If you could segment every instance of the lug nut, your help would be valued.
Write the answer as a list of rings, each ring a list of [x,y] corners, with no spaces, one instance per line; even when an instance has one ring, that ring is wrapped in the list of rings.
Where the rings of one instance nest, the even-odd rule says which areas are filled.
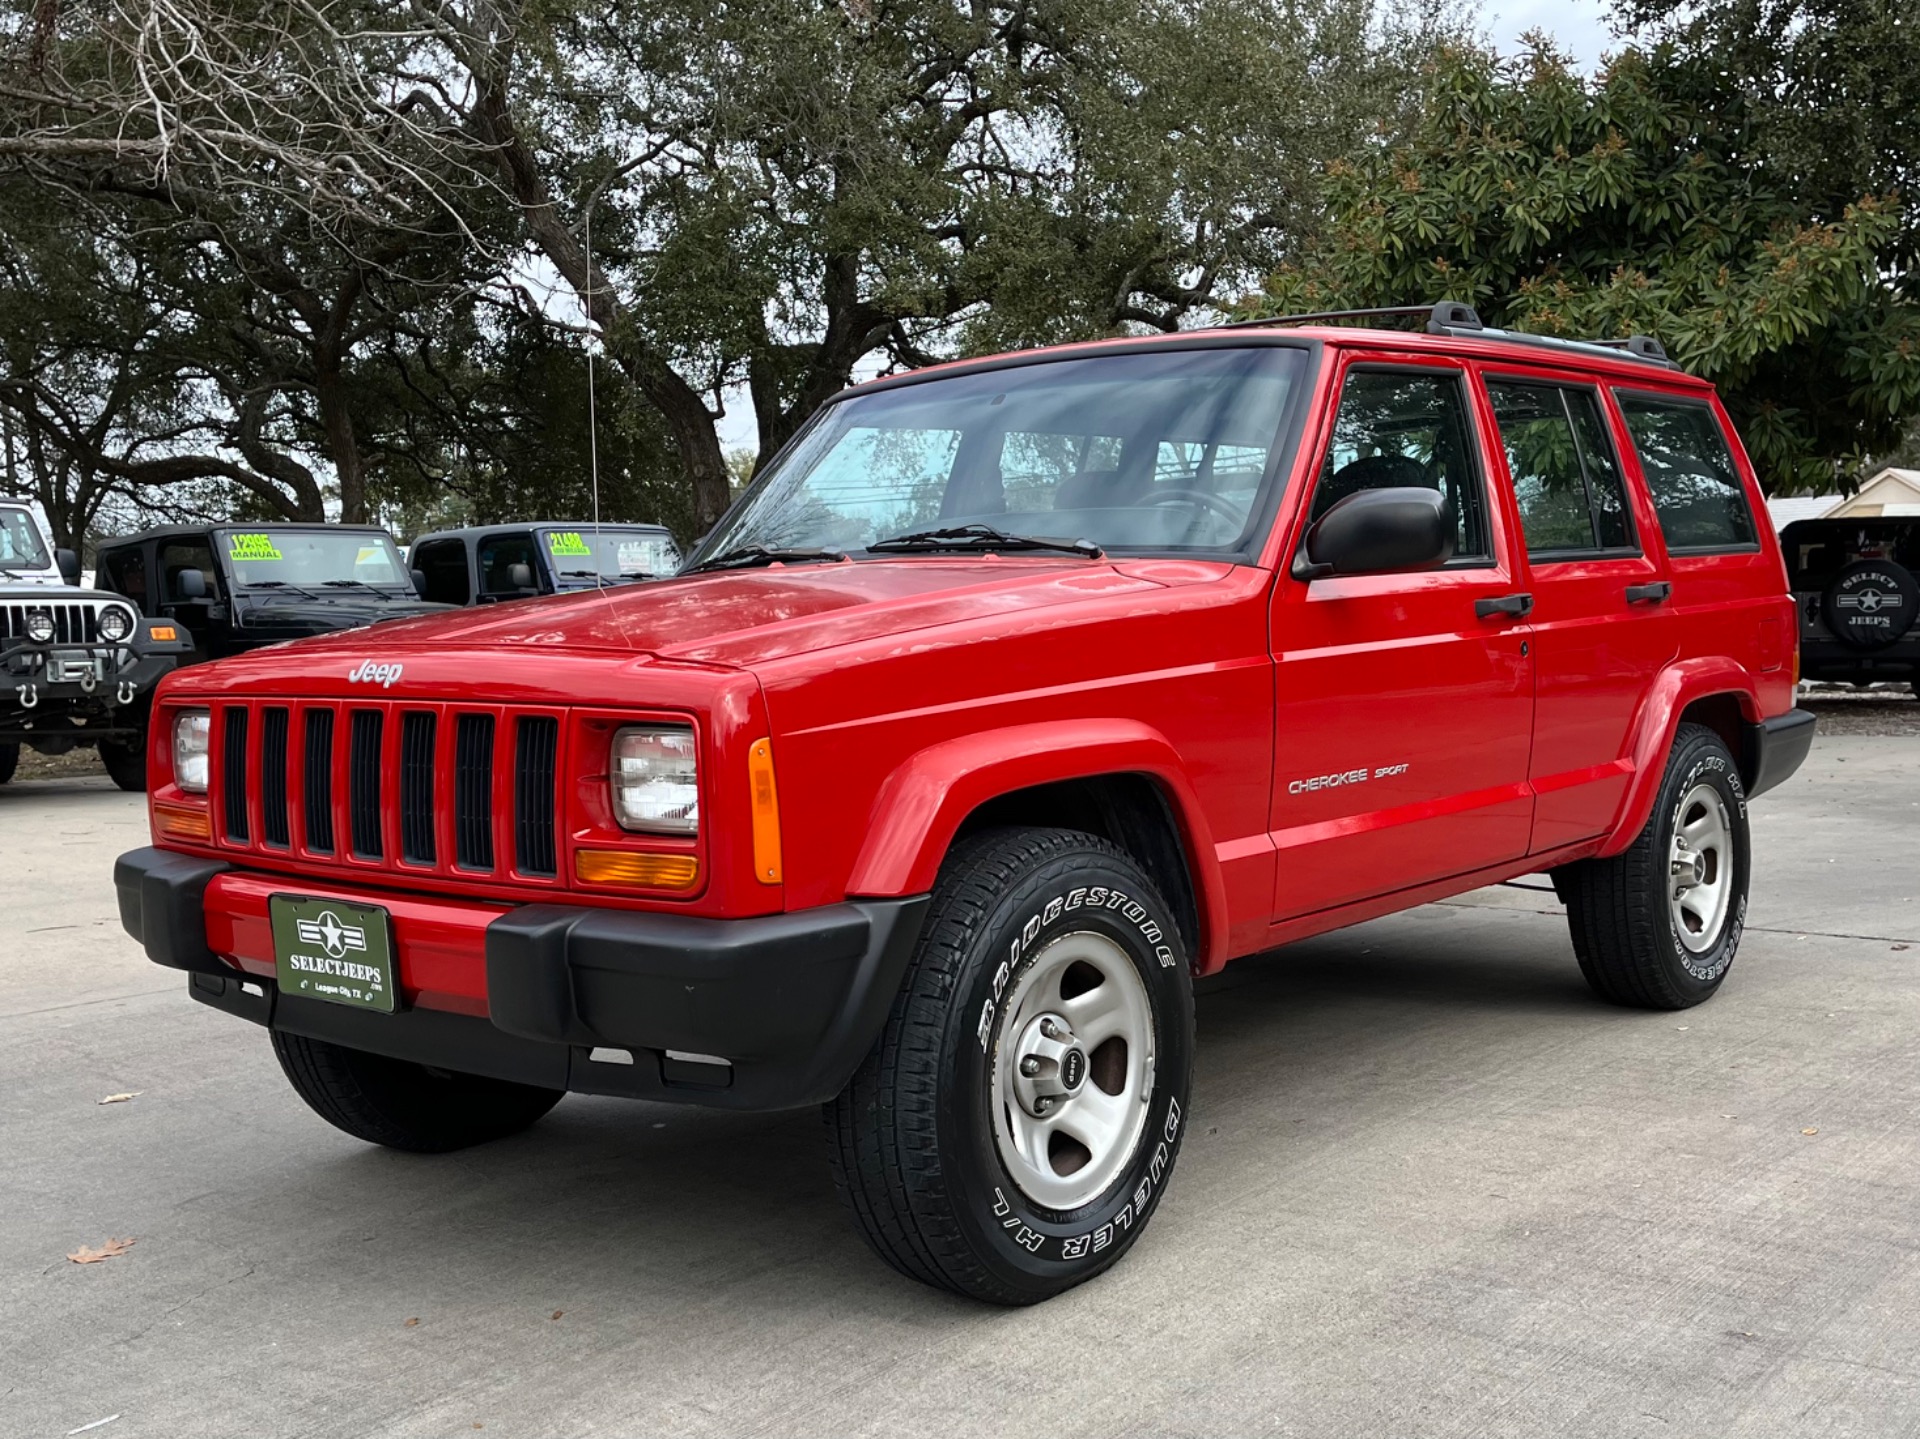
[[[1031,1078],[1037,1076],[1040,1070],[1040,1060],[1034,1056],[1027,1056],[1020,1062],[1020,1072],[1025,1077]]]
[[[1041,1032],[1044,1037],[1050,1040],[1059,1040],[1061,1032],[1058,1027],[1051,1019],[1041,1021]]]
[[[1034,1109],[1037,1116],[1043,1116],[1051,1110],[1055,1102],[1052,1098],[1043,1096],[1036,1099]]]

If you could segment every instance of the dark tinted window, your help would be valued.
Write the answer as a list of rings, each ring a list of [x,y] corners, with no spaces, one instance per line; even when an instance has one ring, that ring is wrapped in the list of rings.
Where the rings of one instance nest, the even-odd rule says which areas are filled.
[[[142,552],[138,547],[118,552],[107,558],[103,566],[105,583],[100,587],[108,588],[133,600],[144,610],[151,608],[152,603],[147,592],[146,574]]]
[[[466,542],[458,539],[430,542],[415,546],[409,556],[411,567],[421,573],[425,581],[423,598],[433,602],[465,606],[471,599]]]
[[[1491,380],[1487,386],[1498,424],[1530,554],[1630,548],[1632,542],[1619,471],[1592,392],[1558,386]]]
[[[539,573],[535,566],[535,548],[531,534],[489,535],[481,541],[478,548],[481,593],[487,597],[514,598],[539,593]]]
[[[1670,548],[1704,550],[1746,547],[1756,543],[1754,520],[1727,444],[1710,409],[1703,404],[1638,394],[1619,394],[1619,400],[1643,468],[1662,528]]]
[[[162,600],[178,600],[181,596],[178,577],[187,569],[196,569],[202,574],[205,596],[214,597],[220,589],[211,546],[206,540],[168,542],[160,547],[159,563],[163,588]]]
[[[1368,489],[1407,487],[1434,488],[1444,495],[1458,526],[1455,559],[1491,559],[1483,483],[1475,464],[1462,383],[1458,374],[1420,374],[1358,370],[1347,375],[1330,443],[1323,459],[1311,513],[1316,520],[1341,499]]]

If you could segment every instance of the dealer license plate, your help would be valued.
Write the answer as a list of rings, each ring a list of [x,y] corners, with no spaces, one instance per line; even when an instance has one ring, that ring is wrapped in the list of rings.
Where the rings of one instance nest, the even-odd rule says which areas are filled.
[[[396,1009],[389,913],[384,908],[326,900],[274,895],[268,899],[280,993],[390,1013]]]

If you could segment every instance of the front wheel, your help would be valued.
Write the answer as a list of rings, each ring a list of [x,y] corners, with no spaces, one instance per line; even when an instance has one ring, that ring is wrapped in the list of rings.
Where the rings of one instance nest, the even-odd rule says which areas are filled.
[[[871,1247],[904,1275],[988,1302],[1018,1306],[1042,1301],[1104,1271],[1136,1241],[1163,1194],[1177,1156],[1187,1110],[1193,1042],[1193,1008],[1186,950],[1169,906],[1129,855],[1093,835],[1059,829],[1004,829],[980,833],[957,844],[936,886],[920,941],[882,1034],[845,1091],[825,1108],[837,1185]]]
[[[501,1138],[531,1126],[556,1104],[564,1092],[443,1070],[275,1030],[271,1041],[284,1073],[302,1099],[322,1118],[356,1138],[394,1149],[425,1153],[446,1152]]]
[[[0,786],[11,780],[17,769],[21,748],[18,743],[0,743]]]
[[[117,787],[127,792],[144,792],[147,787],[146,746],[144,738],[126,742],[103,739],[96,746],[104,768]]]
[[[1716,732],[1692,723],[1679,726],[1651,817],[1631,846],[1617,856],[1575,863],[1554,872],[1555,885],[1566,902],[1570,932],[1582,972],[1597,995],[1616,1004],[1673,1011],[1701,1003],[1715,993],[1733,962],[1744,927],[1748,893],[1750,843],[1744,789],[1732,756]]]

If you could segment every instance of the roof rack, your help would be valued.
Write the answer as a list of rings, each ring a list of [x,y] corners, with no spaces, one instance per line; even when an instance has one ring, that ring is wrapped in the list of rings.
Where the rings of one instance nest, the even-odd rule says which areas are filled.
[[[1224,329],[1285,326],[1368,319],[1426,317],[1426,333],[1446,336],[1459,335],[1496,339],[1511,343],[1557,349],[1606,350],[1669,369],[1677,368],[1655,337],[1635,334],[1621,339],[1574,340],[1487,327],[1470,304],[1445,300],[1432,304],[1305,313],[1266,318],[1234,321],[1215,327]]]

